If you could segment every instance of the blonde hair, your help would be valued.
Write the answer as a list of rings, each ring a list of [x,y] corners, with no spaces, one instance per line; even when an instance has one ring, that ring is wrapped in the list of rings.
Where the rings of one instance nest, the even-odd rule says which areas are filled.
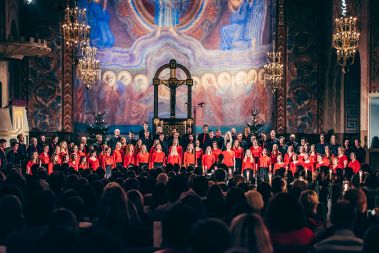
[[[259,213],[262,208],[264,207],[264,203],[262,195],[257,191],[253,190],[251,190],[247,192],[246,191],[245,196],[246,198],[248,203],[254,211],[255,212]]]

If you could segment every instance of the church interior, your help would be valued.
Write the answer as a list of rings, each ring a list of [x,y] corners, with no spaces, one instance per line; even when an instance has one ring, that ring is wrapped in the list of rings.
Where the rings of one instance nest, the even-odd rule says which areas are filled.
[[[224,154],[218,165],[225,165],[226,184],[241,177],[249,191],[257,192],[260,183],[268,183],[274,189],[272,180],[280,177],[279,168],[283,169],[282,179],[288,184],[309,178],[308,189],[316,190],[323,180],[316,177],[324,172],[327,191],[339,182],[343,187],[354,188],[354,174],[359,179],[357,190],[365,187],[366,178],[373,176],[379,190],[379,10],[378,0],[4,0],[0,0],[0,217],[4,207],[2,197],[13,192],[5,186],[8,179],[12,185],[11,173],[22,176],[21,193],[36,187],[32,182],[37,178],[45,183],[41,187],[46,190],[49,184],[57,199],[70,187],[69,178],[75,175],[78,182],[83,178],[97,191],[93,182],[102,182],[105,187],[98,196],[100,207],[109,182],[118,182],[129,196],[127,181],[136,180],[142,190],[141,176],[154,177],[155,183],[165,176],[169,182],[182,175],[179,169],[168,170],[170,164],[192,169],[183,174],[186,179],[193,175],[217,182],[218,155]],[[191,251],[167,250],[180,239],[166,239],[176,231],[172,227],[163,244],[159,243],[162,238],[145,236],[152,243],[134,252],[152,252],[145,248],[170,252],[225,252],[234,245],[219,249],[212,244],[212,236],[204,245],[199,238],[183,247]],[[275,240],[270,223],[259,219],[260,224],[267,227],[273,244],[265,251],[227,251],[235,252],[306,252],[311,246],[318,252],[317,244],[309,243],[298,251],[292,251]],[[7,241],[0,227],[0,252],[25,252],[13,240]],[[86,205],[87,219],[78,221],[96,224],[96,219],[101,220],[101,208],[93,214]],[[289,146],[297,157],[309,156],[312,166],[295,164]],[[52,187],[62,169],[66,184],[58,191]],[[180,162],[168,162],[173,149],[179,153]],[[102,252],[93,247],[95,240],[79,252]],[[229,143],[232,150],[243,148],[240,158],[234,150],[229,165]],[[269,165],[260,160],[265,151],[272,156]],[[131,253],[141,242],[135,239],[127,245]],[[156,156],[158,145],[166,156],[161,162]],[[212,162],[203,159],[209,149],[216,159]],[[144,146],[151,155],[146,162],[139,154],[144,154]],[[187,152],[194,154],[194,162],[185,162]],[[48,243],[41,252],[56,252]],[[293,169],[294,181],[288,181],[287,171]],[[55,155],[56,146],[68,152],[64,154]],[[111,167],[106,158],[108,147],[113,162]],[[81,194],[85,183],[75,188],[72,177],[72,186]],[[266,200],[275,198],[273,191],[267,199],[261,191],[267,209]],[[285,165],[275,166],[279,155]],[[254,140],[261,150],[256,157]],[[129,177],[133,167],[142,169]],[[30,197],[42,202],[43,196],[38,195]],[[156,179],[156,169],[165,175]],[[209,229],[221,225],[209,222]],[[96,165],[89,163],[93,153]],[[118,159],[118,144],[123,151]],[[154,221],[154,231],[161,229]],[[77,252],[65,245],[67,252]],[[248,166],[249,154],[254,161]],[[82,196],[85,205],[91,201]],[[186,209],[175,212],[186,215]],[[171,187],[180,187],[176,180]],[[228,220],[227,212],[220,216]],[[201,225],[194,227],[203,233]],[[126,158],[129,151],[134,157]],[[355,159],[361,164],[356,168]],[[56,234],[50,234],[54,242]],[[130,199],[138,198],[131,193]],[[62,234],[68,238],[74,235]],[[351,169],[351,175],[345,169]]]

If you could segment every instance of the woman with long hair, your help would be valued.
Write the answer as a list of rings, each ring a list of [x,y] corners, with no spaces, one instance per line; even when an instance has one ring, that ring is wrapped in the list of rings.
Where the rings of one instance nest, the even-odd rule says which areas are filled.
[[[175,165],[176,164],[181,165],[181,157],[177,150],[177,148],[176,146],[172,146],[170,151],[167,157],[167,164]]]
[[[121,241],[125,241],[127,238],[131,227],[135,226],[140,224],[140,219],[134,204],[129,201],[126,194],[124,190],[118,183],[113,182],[106,185],[103,193],[100,200],[99,207],[97,223],[96,225],[100,227],[100,228],[104,228],[111,232],[114,237]]]
[[[87,159],[87,157],[85,156],[81,156],[79,161],[78,168],[78,169],[82,169],[83,170],[88,168]]]
[[[250,149],[247,149],[245,155],[243,159],[242,165],[242,169],[241,174],[243,174],[245,170],[249,169],[253,171],[257,170],[256,169],[256,165],[255,160],[252,154]]]
[[[96,155],[96,151],[94,150],[93,149],[90,153],[90,157],[88,159],[88,168],[93,170],[96,171],[100,166],[100,162]]]
[[[326,146],[324,147],[325,153],[323,157],[323,161],[325,165],[326,163],[326,166],[329,166],[332,162],[333,156],[334,156],[332,152],[329,147],[330,146]]]
[[[293,154],[295,153],[293,147],[294,146],[288,146],[287,152],[284,156],[284,161],[286,164],[290,164],[292,161]]]
[[[76,171],[78,171],[78,164],[79,166],[78,159],[78,154],[76,153],[72,153],[70,156],[69,167],[75,168],[73,169]]]
[[[191,166],[195,166],[196,162],[196,156],[194,152],[193,145],[191,142],[190,144],[188,144],[186,152],[184,154],[183,165],[186,167]]]
[[[229,168],[231,169],[235,169],[235,154],[233,150],[230,148],[232,147],[231,142],[228,142],[226,145],[226,150],[222,152],[222,153],[224,157],[223,163]]]
[[[106,173],[105,172],[105,177],[108,178],[110,177],[112,172],[113,168],[115,168],[115,163],[114,158],[111,154],[111,148],[109,147],[107,147],[105,151],[105,156],[103,156],[102,161],[102,167]]]
[[[30,160],[27,162],[26,167],[26,174],[30,174],[31,175],[32,173],[31,168],[33,165],[38,163],[38,156],[39,158],[38,152],[33,152]]]
[[[317,159],[316,146],[317,145],[313,144],[310,146],[309,157],[309,158],[312,164],[315,166],[316,162],[317,164]]]
[[[275,165],[277,161],[277,156],[282,154],[279,151],[278,146],[277,144],[273,144],[271,154],[270,152],[271,164],[274,165]]]
[[[171,149],[174,147],[176,147],[177,152],[182,159],[183,155],[183,150],[182,146],[179,145],[179,140],[175,138],[175,140],[174,138],[171,146],[170,146],[168,151],[170,152],[168,153],[171,153]]]
[[[295,153],[293,153],[292,158],[292,162],[290,162],[289,167],[289,169],[293,172],[291,173],[295,173],[296,171],[297,164],[298,165],[302,164],[298,161],[298,155]]]
[[[68,150],[68,145],[66,141],[61,141],[59,146],[60,148],[61,158],[63,159],[64,156],[69,153]]]
[[[126,147],[125,151],[124,160],[123,166],[126,168],[131,165],[135,165],[136,163],[135,159],[136,157],[134,151],[134,146],[132,144],[128,144]]]
[[[155,149],[155,150],[151,156],[150,163],[149,169],[150,168],[151,169],[159,167],[165,166],[166,162],[166,157],[164,152],[163,152],[161,144],[158,144]]]
[[[348,158],[345,154],[345,151],[343,147],[341,146],[339,147],[338,148],[338,157],[337,155],[338,161],[338,168],[345,169],[347,167],[348,163]]]
[[[123,151],[121,148],[122,148],[122,146],[120,142],[117,142],[115,147],[115,151],[114,149],[112,156],[113,154],[113,158],[114,160],[115,166],[118,166],[123,165],[124,152]]]
[[[216,162],[216,160],[212,152],[212,150],[210,146],[208,146],[207,145],[206,150],[202,157],[202,163],[203,171],[205,171],[209,170],[212,165]]]
[[[148,151],[147,153],[147,149],[146,145],[142,145],[141,150],[137,153],[136,158],[136,163],[135,165],[139,166],[141,168],[145,167],[147,168],[149,167],[149,163],[150,155]]]
[[[230,131],[227,131],[224,136],[224,145],[223,145],[226,149],[226,145],[228,142],[233,143],[233,141],[232,136]]]
[[[49,163],[50,163],[49,146],[47,145],[46,144],[43,148],[43,152],[39,155],[39,159],[42,166],[47,169]]]
[[[56,163],[61,164],[62,164],[63,157],[62,156],[60,146],[56,146],[54,150],[53,149],[53,154],[51,156],[51,160],[52,160],[54,155],[57,155],[58,156],[57,160],[58,162]]]
[[[350,155],[350,160],[352,160],[348,163],[348,167],[352,169],[354,173],[358,173],[361,167],[361,166],[360,162],[356,159],[356,155],[355,152],[351,152]]]
[[[242,172],[241,170],[242,168],[242,161],[244,150],[240,145],[240,144],[239,140],[235,139],[233,143],[233,147],[232,149],[235,154],[235,164],[236,170],[238,174]]]
[[[299,162],[302,162],[304,158],[303,159],[305,152],[306,154],[305,149],[305,147],[304,146],[300,146],[299,148],[299,152],[298,157],[297,156]]]
[[[121,146],[121,150],[122,150],[124,154],[126,154],[128,146],[127,142],[126,137],[122,136],[120,140]]]
[[[252,154],[255,160],[256,165],[257,164],[259,160],[259,158],[262,154],[262,150],[263,151],[261,146],[259,146],[258,142],[255,138],[252,142],[252,146],[250,148]]]
[[[281,154],[277,156],[277,161],[274,165],[274,172],[281,168],[285,168],[287,166],[283,160],[283,158]]]
[[[62,159],[60,158],[60,154],[54,153],[51,158],[51,160],[48,166],[48,169],[47,169],[49,176],[54,170],[54,166],[57,164],[62,164],[58,162],[60,161],[58,160]]]
[[[261,217],[256,214],[245,214],[247,213],[239,215],[233,219],[231,224],[232,242],[232,246],[245,249],[249,252],[269,253],[273,253],[273,248],[271,242],[269,233]]]
[[[196,158],[196,166],[197,166],[201,167],[202,165],[202,160],[203,150],[200,146],[200,141],[198,140],[196,140],[195,152]]]
[[[217,141],[213,141],[212,144],[212,153],[215,159],[215,161],[218,161],[218,157],[222,152],[222,151],[218,146],[218,145]]]
[[[136,143],[135,149],[137,154],[141,151],[143,145],[144,145],[141,139],[138,139]]]
[[[77,151],[79,158],[79,159],[84,156],[86,156],[86,152],[85,145],[84,143],[80,143],[78,149],[78,153]]]

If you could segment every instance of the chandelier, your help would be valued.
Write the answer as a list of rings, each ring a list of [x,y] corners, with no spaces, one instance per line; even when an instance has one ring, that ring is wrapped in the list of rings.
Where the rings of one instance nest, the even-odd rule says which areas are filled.
[[[90,31],[90,27],[87,23],[86,16],[86,8],[82,9],[76,6],[71,9],[68,3],[65,12],[65,16],[62,27],[63,31],[63,36],[66,46],[70,48],[74,48],[79,46],[84,48],[88,43]]]
[[[274,94],[276,91],[280,86],[282,82],[283,76],[283,70],[284,68],[282,63],[281,62],[281,52],[276,52],[275,49],[275,41],[273,41],[273,51],[267,53],[267,58],[268,62],[269,63],[264,65],[264,73],[265,85],[267,85],[271,87]]]
[[[83,55],[78,61],[77,69],[78,77],[87,87],[89,89],[94,85],[99,78],[100,74],[100,65],[99,60],[96,59],[96,53],[97,49],[94,47],[87,46],[83,48]]]
[[[360,35],[357,31],[357,17],[349,17],[341,17],[335,20],[336,28],[336,32],[333,36],[333,45],[336,49],[337,59],[338,64],[342,66],[343,70],[348,65],[354,64],[355,55],[359,46],[359,39]]]

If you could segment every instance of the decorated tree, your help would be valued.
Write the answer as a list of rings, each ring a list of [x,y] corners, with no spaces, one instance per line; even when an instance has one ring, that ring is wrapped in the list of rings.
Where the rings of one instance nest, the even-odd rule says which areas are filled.
[[[90,124],[87,128],[89,140],[88,141],[92,143],[94,143],[96,140],[96,135],[100,134],[103,136],[103,140],[105,140],[106,135],[109,129],[106,122],[104,120],[104,112],[102,113],[99,112],[95,114],[94,115],[95,120],[93,124]]]
[[[258,135],[263,128],[265,124],[265,123],[260,117],[260,110],[255,107],[255,103],[254,106],[252,110],[250,111],[251,117],[251,118],[250,122],[246,122],[248,127],[250,128],[250,132],[255,135]]]

